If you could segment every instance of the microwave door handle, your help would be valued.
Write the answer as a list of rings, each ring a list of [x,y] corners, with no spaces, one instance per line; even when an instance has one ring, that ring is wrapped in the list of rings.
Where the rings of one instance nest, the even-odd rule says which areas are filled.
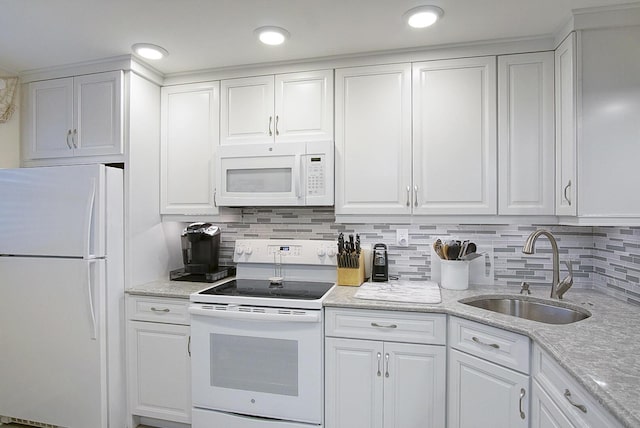
[[[304,155],[295,155],[299,157],[299,161],[298,178],[296,181],[296,198],[299,199],[302,197],[301,190],[304,186],[303,180],[304,180],[303,174],[304,172]]]

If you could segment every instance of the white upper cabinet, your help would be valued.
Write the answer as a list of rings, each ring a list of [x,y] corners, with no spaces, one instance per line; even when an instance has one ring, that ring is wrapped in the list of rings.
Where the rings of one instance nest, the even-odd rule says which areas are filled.
[[[555,152],[554,129],[554,52],[543,52],[502,56],[498,57],[498,143],[499,215],[554,215]]]
[[[123,155],[123,71],[118,71],[107,72],[61,79],[48,80],[30,83],[28,89],[24,146],[24,160],[30,160],[90,156]]]
[[[336,134],[335,138],[336,148],[336,214],[411,214],[410,202],[412,181],[411,164],[411,64],[394,64],[377,66],[336,69]]]
[[[496,68],[496,58],[491,56],[450,60],[434,61],[413,64],[413,213],[418,214],[497,214]]]
[[[274,125],[275,141],[280,142],[321,141],[332,141],[334,128],[333,123],[334,100],[333,95],[333,70],[318,71],[275,75],[275,114]]]
[[[222,145],[231,144],[266,143],[300,141],[333,141],[333,70],[328,70],[222,80],[221,87],[220,141]]]
[[[579,38],[580,90],[581,120],[579,124],[577,167],[578,181],[577,193],[578,215],[599,222],[598,218],[610,218],[611,222],[627,226],[640,224],[640,200],[638,196],[640,148],[640,25],[624,27],[582,31]],[[628,217],[636,217],[629,225]]]
[[[577,86],[576,33],[571,33],[555,51],[555,87],[556,141],[556,215],[576,216],[577,212],[576,195],[576,154],[577,136],[576,132]]]
[[[180,85],[162,88],[161,99],[161,214],[217,215],[219,211],[215,203],[215,177],[214,170],[215,162],[214,155],[219,142],[219,81],[203,83]]]

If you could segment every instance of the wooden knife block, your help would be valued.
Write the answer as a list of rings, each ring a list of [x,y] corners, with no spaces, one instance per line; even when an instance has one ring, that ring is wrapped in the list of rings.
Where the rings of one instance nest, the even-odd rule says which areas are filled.
[[[359,286],[363,283],[365,278],[365,274],[364,251],[362,251],[359,256],[358,268],[345,268],[337,267],[337,284],[343,286]]]

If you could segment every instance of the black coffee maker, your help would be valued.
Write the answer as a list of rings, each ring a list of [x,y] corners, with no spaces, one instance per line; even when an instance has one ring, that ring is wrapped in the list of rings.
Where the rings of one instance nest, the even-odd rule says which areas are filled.
[[[182,232],[181,237],[182,255],[184,267],[170,272],[170,279],[181,281],[213,282],[235,274],[235,268],[231,266],[219,266],[219,260],[221,233],[220,228],[210,223],[200,222],[189,224]]]
[[[184,229],[181,235],[182,251],[183,261],[186,272],[199,274],[203,274],[213,272],[218,269],[218,264],[220,244],[220,229],[210,223],[205,223],[199,222],[191,224]]]

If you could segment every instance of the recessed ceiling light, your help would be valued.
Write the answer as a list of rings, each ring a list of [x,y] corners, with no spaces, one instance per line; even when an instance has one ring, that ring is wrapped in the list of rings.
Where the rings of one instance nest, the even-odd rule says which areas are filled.
[[[138,55],[146,59],[155,60],[161,59],[169,54],[167,50],[159,46],[147,43],[137,43],[132,46],[132,50]]]
[[[282,28],[273,26],[266,26],[264,27],[257,28],[254,32],[262,43],[270,45],[279,45],[283,43],[290,35],[288,31]]]
[[[408,11],[403,15],[409,26],[416,28],[424,28],[433,25],[437,20],[443,16],[444,12],[441,8],[434,6],[419,6]]]

